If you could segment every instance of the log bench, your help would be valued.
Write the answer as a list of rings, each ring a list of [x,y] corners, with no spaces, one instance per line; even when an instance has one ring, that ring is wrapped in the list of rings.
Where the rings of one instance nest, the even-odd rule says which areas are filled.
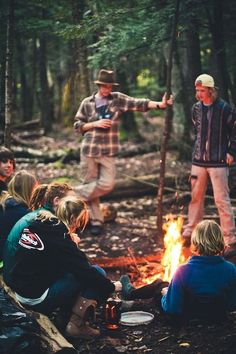
[[[16,300],[14,292],[7,286],[3,280],[2,275],[0,275],[0,288],[4,290],[6,296],[10,301],[12,305],[16,308],[16,312],[25,313],[25,317],[30,319],[35,325],[36,331],[39,327],[39,332],[35,334],[39,337],[43,349],[42,353],[49,354],[53,353],[67,354],[71,353],[72,354],[77,352],[71,343],[68,342],[58,330],[48,317],[40,313],[31,310],[27,310]],[[36,352],[38,353],[39,348],[35,348]],[[12,327],[15,325],[13,320]],[[21,326],[18,323],[17,326]]]

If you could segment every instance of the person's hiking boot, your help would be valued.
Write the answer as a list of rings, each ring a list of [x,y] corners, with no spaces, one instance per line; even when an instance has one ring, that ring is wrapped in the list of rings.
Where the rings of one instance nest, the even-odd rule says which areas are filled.
[[[91,339],[100,335],[100,330],[92,328],[89,324],[88,320],[95,320],[95,309],[97,302],[94,300],[87,299],[82,296],[78,297],[74,306],[72,310],[72,314],[66,327],[65,332],[67,336],[75,338],[87,339]]]
[[[84,323],[80,325],[78,325],[77,326],[75,318],[74,320],[72,319],[68,324],[66,328],[66,334],[68,337],[75,338],[85,339],[89,340],[99,336],[100,335],[100,331],[99,330],[92,327],[87,323]]]
[[[131,284],[130,279],[128,275],[124,275],[120,277],[120,281],[122,285],[121,295],[123,300],[129,300],[130,293],[136,288]]]
[[[90,224],[89,231],[93,236],[98,236],[102,234],[103,229],[102,225],[91,225]]]

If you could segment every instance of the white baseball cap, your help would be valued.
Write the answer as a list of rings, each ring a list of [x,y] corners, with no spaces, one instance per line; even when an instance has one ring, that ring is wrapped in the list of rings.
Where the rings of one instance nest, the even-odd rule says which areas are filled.
[[[197,85],[201,85],[207,87],[215,87],[215,85],[213,77],[207,74],[202,74],[196,78],[195,82],[195,86]]]

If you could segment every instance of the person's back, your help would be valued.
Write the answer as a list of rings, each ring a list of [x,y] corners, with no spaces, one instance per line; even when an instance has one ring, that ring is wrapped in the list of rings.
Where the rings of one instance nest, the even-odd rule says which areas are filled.
[[[10,198],[6,201],[4,209],[0,207],[0,258],[2,258],[2,254],[5,241],[10,231],[17,221],[30,211],[25,205],[18,203],[14,198]]]
[[[30,212],[26,214],[20,219],[17,221],[11,230],[5,242],[4,248],[3,251],[3,258],[4,264],[3,271],[5,279],[6,282],[8,278],[9,271],[12,267],[12,261],[17,250],[20,237],[24,228],[27,228],[30,224],[36,217],[41,210],[44,210],[44,208],[41,208],[34,211]]]
[[[188,318],[196,317],[204,317],[209,320],[213,318],[217,310],[221,315],[226,311],[231,311],[236,309],[236,269],[235,265],[225,260],[221,255],[224,250],[224,241],[222,232],[218,224],[213,221],[205,220],[197,225],[192,234],[191,246],[192,250],[195,255],[190,259],[188,263],[179,267],[174,276],[168,288],[167,292],[162,298],[162,306],[165,313],[172,315],[181,315]]]
[[[20,171],[13,177],[9,184],[8,188],[8,192],[4,192],[1,196],[0,205],[0,259],[2,259],[3,249],[6,239],[10,231],[15,224],[19,219],[30,211],[30,201],[33,190],[37,183],[36,178],[31,174],[26,171]]]
[[[19,240],[21,236],[23,229],[28,227],[30,224],[37,216],[42,210],[48,210],[53,211],[55,205],[59,199],[67,195],[72,189],[68,184],[64,183],[56,183],[52,182],[51,184],[47,185],[46,184],[38,186],[34,191],[33,195],[31,199],[31,209],[36,209],[28,213],[18,220],[13,227],[8,235],[5,243],[3,255],[4,263],[3,271],[5,279],[7,280],[9,272],[12,266],[12,261],[14,258],[15,253],[18,247]]]

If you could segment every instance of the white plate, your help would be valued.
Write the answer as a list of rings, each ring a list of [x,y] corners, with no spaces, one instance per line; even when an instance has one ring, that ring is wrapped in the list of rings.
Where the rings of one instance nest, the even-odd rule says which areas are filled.
[[[122,325],[133,326],[144,324],[148,324],[149,323],[154,319],[154,315],[150,313],[142,311],[132,311],[128,312],[124,312],[121,314],[121,318],[120,322]]]

